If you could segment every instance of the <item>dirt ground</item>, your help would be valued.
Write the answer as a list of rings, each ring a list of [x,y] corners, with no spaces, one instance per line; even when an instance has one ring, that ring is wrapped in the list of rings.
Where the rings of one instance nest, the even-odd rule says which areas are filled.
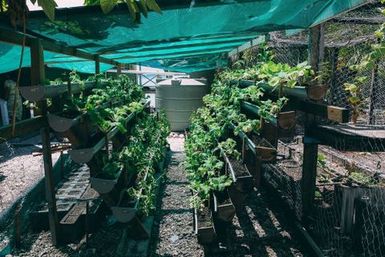
[[[41,144],[40,135],[32,138],[18,142],[19,146],[12,145],[8,143],[4,143],[0,144],[0,213],[10,206],[13,202],[32,186],[41,178],[44,176],[42,156],[33,156],[32,152],[39,150],[39,144]],[[59,157],[60,153],[55,153],[51,156],[54,164]],[[22,144],[27,146],[20,146]]]

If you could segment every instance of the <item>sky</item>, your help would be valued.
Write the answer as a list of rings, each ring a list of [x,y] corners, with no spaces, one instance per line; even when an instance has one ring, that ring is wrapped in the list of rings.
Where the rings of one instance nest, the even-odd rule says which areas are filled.
[[[55,0],[58,6],[58,8],[70,7],[81,6],[83,5],[84,0]],[[29,10],[41,10],[41,9],[37,4],[37,2],[34,6],[30,1],[27,1],[27,3]]]

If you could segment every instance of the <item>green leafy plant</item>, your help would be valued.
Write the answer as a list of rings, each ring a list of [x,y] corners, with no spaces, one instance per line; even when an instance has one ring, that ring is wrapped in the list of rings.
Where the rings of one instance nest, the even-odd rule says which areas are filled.
[[[348,101],[352,109],[351,119],[353,124],[355,124],[361,112],[362,97],[361,94],[361,87],[365,82],[368,79],[365,77],[355,77],[353,83],[345,83],[344,86],[345,91],[348,92],[349,96],[348,97]]]

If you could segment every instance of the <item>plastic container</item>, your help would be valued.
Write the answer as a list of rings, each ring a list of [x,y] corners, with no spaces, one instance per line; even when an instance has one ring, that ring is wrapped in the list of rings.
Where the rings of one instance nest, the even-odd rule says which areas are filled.
[[[168,79],[158,83],[156,90],[155,105],[157,110],[164,110],[169,121],[170,125],[172,131],[182,131],[189,127],[191,113],[203,105],[202,97],[208,93],[208,86],[194,79],[182,79],[178,80],[172,79]]]

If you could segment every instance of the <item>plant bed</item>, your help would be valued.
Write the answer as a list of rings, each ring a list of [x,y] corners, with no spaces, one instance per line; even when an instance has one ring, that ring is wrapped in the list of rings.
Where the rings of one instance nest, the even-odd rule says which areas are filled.
[[[290,130],[295,127],[296,121],[296,114],[294,111],[280,112],[275,115],[263,116],[261,116],[263,112],[262,111],[261,107],[246,101],[242,101],[241,104],[241,110],[245,112],[247,114],[255,118],[260,117],[264,117],[264,119],[278,128],[284,130]]]
[[[252,190],[253,184],[253,178],[246,166],[242,161],[225,157],[226,165],[227,169],[226,171],[230,173],[234,181],[234,187],[239,191],[245,193],[243,192],[248,192]]]
[[[213,207],[215,215],[215,217],[222,221],[226,222],[230,222],[233,220],[235,213],[235,208],[227,191],[226,189],[225,191],[219,192],[215,192],[213,195]]]
[[[198,241],[199,243],[204,245],[213,243],[216,239],[216,233],[212,217],[212,213],[208,207],[205,207],[200,210],[194,209],[194,229],[196,236],[197,234]]]
[[[322,100],[326,95],[328,89],[328,85],[309,85],[305,86],[296,86],[291,88],[283,86],[281,91],[284,96],[293,97],[303,100],[308,99],[315,101]],[[258,83],[258,87],[263,88],[266,93],[272,95],[276,95],[280,92],[276,88],[271,86],[266,83]],[[242,80],[237,83],[243,88],[255,85],[255,81],[246,80]]]

